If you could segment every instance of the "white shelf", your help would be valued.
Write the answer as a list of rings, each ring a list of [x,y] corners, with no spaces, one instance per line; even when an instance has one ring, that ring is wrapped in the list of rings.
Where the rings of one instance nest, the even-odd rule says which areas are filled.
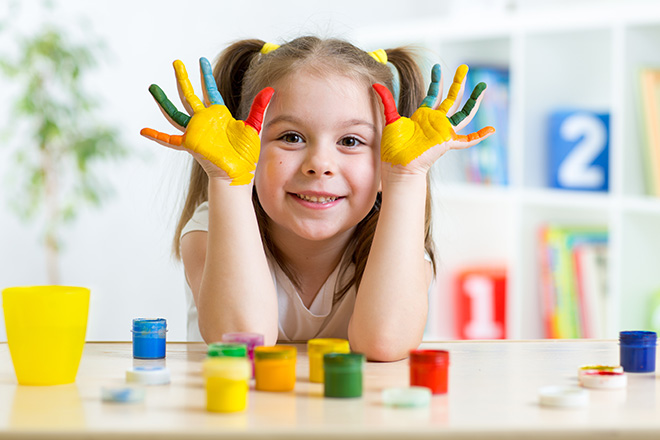
[[[621,328],[648,328],[648,306],[651,296],[660,289],[660,198],[646,196],[644,192],[643,163],[636,84],[638,67],[660,64],[660,1],[593,1],[588,0],[531,2],[522,1],[480,3],[483,9],[471,9],[468,2],[454,2],[442,16],[432,16],[403,26],[385,25],[361,29],[354,38],[362,47],[370,49],[416,44],[426,49],[429,65],[439,61],[445,72],[452,72],[461,63],[489,63],[508,67],[510,74],[510,119],[508,147],[509,186],[491,186],[463,183],[459,170],[459,156],[450,151],[433,169],[434,229],[439,257],[438,293],[432,304],[431,337],[454,337],[452,318],[452,274],[461,265],[482,262],[506,264],[509,270],[508,289],[508,328],[510,338],[543,338],[536,241],[539,226],[548,222],[603,225],[610,232],[608,337],[615,337]],[[560,107],[586,108],[610,113],[610,190],[605,193],[549,189],[546,171],[546,119],[549,112]]]

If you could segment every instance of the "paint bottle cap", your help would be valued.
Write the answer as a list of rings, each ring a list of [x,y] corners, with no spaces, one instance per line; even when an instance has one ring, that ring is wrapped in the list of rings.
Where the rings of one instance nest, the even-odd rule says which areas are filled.
[[[204,378],[217,377],[232,380],[249,380],[252,375],[252,369],[250,361],[245,357],[240,357],[222,356],[220,357],[209,357],[202,363],[202,370]]]
[[[621,331],[619,334],[619,340],[620,344],[639,346],[655,346],[657,342],[657,333],[652,331]]]
[[[247,357],[247,345],[243,343],[212,343],[208,345],[207,356],[212,357]]]
[[[580,383],[585,373],[595,371],[613,372],[618,373],[623,373],[623,369],[622,366],[595,365],[585,365],[578,368],[578,380]]]
[[[325,371],[346,370],[361,370],[363,367],[365,362],[365,358],[364,354],[358,353],[328,353],[323,356],[323,367]]]
[[[274,346],[261,346],[255,347],[254,352],[254,356],[256,360],[275,359],[296,359],[297,353],[296,347],[292,346],[282,345],[278,345]]]
[[[345,339],[333,338],[317,338],[308,340],[307,346],[309,355],[316,355],[328,353],[350,353],[350,348],[349,341]]]
[[[425,407],[430,404],[432,394],[430,389],[426,387],[410,386],[412,387],[401,387],[384,389],[382,393],[382,401],[385,406],[400,408],[406,408]]]
[[[570,408],[576,408],[586,406],[589,401],[589,395],[587,390],[576,387],[566,386],[547,386],[539,389],[539,394],[540,404],[543,406]]]
[[[128,403],[136,403],[144,401],[145,395],[145,388],[129,386],[115,386],[113,387],[102,387],[101,392],[101,397],[103,402]]]
[[[596,371],[592,370],[584,373],[581,380],[581,385],[587,388],[602,389],[616,389],[625,388],[627,384],[627,377],[624,372]]]
[[[243,343],[247,345],[249,351],[253,350],[257,346],[264,346],[264,334],[245,332],[236,332],[234,333],[227,333],[223,334],[221,338],[222,342],[239,343]]]
[[[413,363],[428,363],[442,365],[449,365],[449,352],[444,350],[411,350],[410,353],[410,361]]]
[[[149,367],[143,366],[145,367],[136,367],[126,370],[126,381],[132,383],[136,383],[144,385],[161,385],[170,383],[170,373],[167,368],[156,366]]]

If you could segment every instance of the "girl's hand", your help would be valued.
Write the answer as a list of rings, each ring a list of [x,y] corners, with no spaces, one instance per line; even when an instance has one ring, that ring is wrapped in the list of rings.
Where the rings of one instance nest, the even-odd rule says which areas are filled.
[[[404,171],[426,173],[437,159],[449,150],[466,148],[477,144],[495,132],[494,128],[489,126],[469,135],[459,135],[455,133],[466,126],[472,119],[476,113],[483,97],[482,93],[486,87],[485,83],[479,83],[473,91],[470,98],[460,112],[456,112],[463,94],[464,82],[468,69],[467,65],[461,65],[457,70],[446,99],[438,106],[442,85],[440,67],[437,63],[432,69],[432,79],[427,96],[411,118],[401,117],[398,113],[394,99],[388,89],[384,85],[376,84],[372,85],[383,102],[386,122],[381,141],[381,160],[394,166],[402,166]]]
[[[225,105],[222,97],[217,89],[209,61],[205,58],[201,58],[200,63],[205,101],[206,105],[195,95],[183,63],[178,60],[173,62],[180,96],[191,117],[177,110],[158,86],[154,84],[149,89],[166,117],[174,127],[184,131],[183,135],[170,135],[148,128],[141,129],[141,134],[146,137],[170,148],[189,151],[205,169],[209,177],[221,177],[231,179],[231,185],[242,185],[251,183],[260,151],[260,141],[259,136],[265,111],[274,92],[270,87],[263,90],[255,97],[248,118],[244,121],[234,119]]]

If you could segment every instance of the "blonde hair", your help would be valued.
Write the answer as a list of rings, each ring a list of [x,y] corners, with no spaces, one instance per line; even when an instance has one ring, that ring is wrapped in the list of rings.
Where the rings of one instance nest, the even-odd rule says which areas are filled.
[[[368,85],[379,83],[385,85],[394,94],[392,72],[388,66],[377,61],[366,52],[345,41],[308,36],[295,39],[266,54],[260,53],[265,41],[255,39],[243,40],[233,43],[220,54],[213,72],[218,88],[228,108],[237,119],[244,120],[247,116],[253,99],[260,90],[303,68],[321,73],[333,72],[351,77]],[[364,270],[379,216],[381,197],[379,193],[371,210],[360,222],[347,246],[340,270],[340,281],[350,265],[355,263],[355,272],[345,285],[336,287],[334,301],[338,300],[354,285],[359,286]],[[388,62],[394,66],[398,72],[399,88],[398,110],[401,115],[409,117],[418,107],[425,96],[423,76],[409,48],[386,49]],[[198,206],[208,199],[208,177],[200,165],[193,160],[188,192],[174,236],[173,247],[174,255],[180,260],[180,234]],[[284,272],[299,289],[297,276],[271,240],[267,215],[260,204],[256,188],[252,198],[265,251],[270,254]],[[430,190],[427,189],[425,223],[425,248],[435,268],[435,263],[431,233],[431,205]]]

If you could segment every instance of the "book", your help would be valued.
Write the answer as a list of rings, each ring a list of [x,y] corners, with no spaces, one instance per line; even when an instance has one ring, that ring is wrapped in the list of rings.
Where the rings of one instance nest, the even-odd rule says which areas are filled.
[[[643,137],[642,156],[645,167],[644,171],[646,191],[649,195],[660,196],[660,68],[642,68],[640,71],[640,83],[641,118]]]

